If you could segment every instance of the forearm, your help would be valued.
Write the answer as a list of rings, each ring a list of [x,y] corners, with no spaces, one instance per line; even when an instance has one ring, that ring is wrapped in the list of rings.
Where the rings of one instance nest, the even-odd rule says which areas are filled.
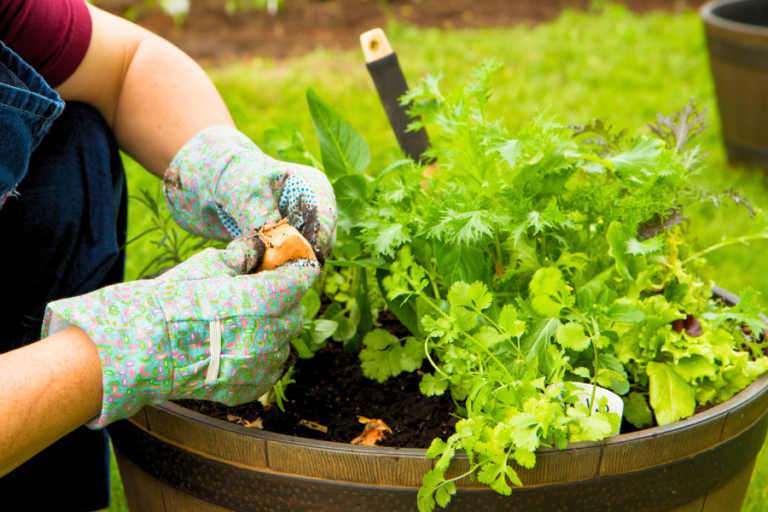
[[[93,23],[93,33],[88,51],[78,70],[56,90],[64,100],[82,101],[97,108],[114,131],[120,148],[130,155],[156,176],[162,177],[170,162],[181,147],[198,132],[212,126],[235,126],[223,101],[208,77],[194,61],[168,42],[129,22],[89,6]]]
[[[102,401],[102,377],[101,364],[95,345],[82,330],[76,327],[70,327],[39,342],[0,356],[0,453],[0,477],[13,469],[60,438],[99,414]]]

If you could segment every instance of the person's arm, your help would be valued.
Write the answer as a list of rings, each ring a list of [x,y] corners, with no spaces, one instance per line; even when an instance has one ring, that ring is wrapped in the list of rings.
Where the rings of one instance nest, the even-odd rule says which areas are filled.
[[[170,162],[182,146],[201,130],[214,126],[234,127],[234,123],[222,99],[206,74],[192,59],[170,43],[134,24],[88,5],[92,20],[92,34],[90,44],[84,59],[73,75],[55,89],[64,100],[79,101],[92,105],[99,111],[113,130],[120,147],[155,175],[162,178]]]
[[[102,372],[100,360],[96,347],[89,337],[79,328],[73,326],[31,345],[0,355],[0,416],[2,423],[0,430],[0,478],[43,449],[99,414],[102,404]]]

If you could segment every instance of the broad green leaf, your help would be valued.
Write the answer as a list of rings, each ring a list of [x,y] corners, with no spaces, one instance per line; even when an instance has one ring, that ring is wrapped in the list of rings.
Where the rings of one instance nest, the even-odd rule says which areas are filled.
[[[637,392],[631,392],[628,396],[622,397],[624,404],[624,417],[636,427],[640,429],[653,424],[653,415],[644,395]]]
[[[316,344],[320,344],[334,334],[338,328],[339,324],[335,321],[323,319],[318,319],[313,322],[313,328],[310,333],[311,341]]]
[[[367,181],[364,176],[357,174],[350,174],[339,177],[333,184],[334,194],[338,207],[348,216],[354,219],[365,205],[367,193],[366,189],[367,185]]]
[[[370,294],[368,289],[367,270],[364,268],[359,271],[359,277],[360,281],[355,298],[355,302],[359,313],[359,319],[357,323],[357,331],[355,335],[344,347],[345,351],[355,352],[361,347],[363,338],[366,335],[373,329],[373,319],[371,311]]]
[[[644,321],[646,317],[645,313],[638,309],[632,305],[625,302],[614,302],[608,309],[606,315],[611,321],[618,322],[636,323]]]
[[[435,375],[428,373],[424,373],[419,386],[422,393],[427,396],[442,395],[448,388],[449,381],[441,377],[436,377]]]
[[[689,383],[696,384],[708,379],[712,381],[716,380],[721,367],[708,359],[708,358],[698,354],[691,354],[690,356],[679,359],[675,364],[674,371]]]
[[[314,167],[318,169],[322,170],[322,164],[316,160],[314,156],[306,149],[304,139],[302,135],[295,126],[285,123],[279,123],[277,129],[269,129],[265,131],[265,147],[275,150],[280,160]]]
[[[610,248],[609,254],[614,258],[616,269],[621,277],[633,281],[634,279],[630,273],[628,268],[626,254],[625,255],[627,238],[625,234],[622,223],[615,221],[610,224],[606,233],[606,239]]]
[[[503,306],[499,316],[499,325],[509,337],[518,337],[525,332],[525,322],[519,320],[517,310],[510,303]]]
[[[532,296],[531,305],[536,312],[541,315],[547,317],[559,317],[562,308],[573,304],[574,300],[572,295],[566,287],[561,271],[555,267],[544,267],[535,272],[529,284],[529,288]]]
[[[665,287],[664,291],[664,295],[669,303],[680,302],[686,297],[690,288],[687,283],[678,283],[672,282]]]
[[[367,348],[378,350],[382,350],[390,348],[393,344],[397,343],[397,338],[389,332],[383,329],[374,329],[365,336],[363,344]]]
[[[455,494],[456,492],[455,482],[451,481],[446,483],[439,487],[435,495],[436,503],[441,507],[446,507],[451,500],[451,496]]]
[[[524,449],[533,452],[539,447],[540,441],[538,433],[540,426],[539,420],[533,414],[527,413],[521,413],[514,417],[509,421],[510,425],[514,426],[513,435],[513,441],[515,446],[520,449]]]
[[[522,449],[518,449],[514,451],[514,457],[516,461],[522,466],[528,469],[532,469],[535,465],[536,457],[534,453],[528,450]]]
[[[519,140],[508,140],[494,147],[489,153],[498,152],[501,156],[511,167],[515,167],[522,152],[523,146]]]
[[[612,354],[602,352],[598,354],[598,360],[601,373],[608,370],[606,377],[608,381],[603,386],[609,388],[617,394],[623,395],[629,392],[630,386],[625,368],[621,361]]]
[[[449,445],[446,442],[439,438],[434,438],[426,452],[426,458],[434,458],[441,454],[445,452]]]
[[[583,437],[584,440],[593,441],[599,441],[611,435],[614,431],[614,427],[607,417],[605,413],[600,412],[580,419],[579,423],[582,429]]]
[[[423,334],[420,325],[419,318],[416,311],[415,301],[408,301],[404,303],[399,300],[386,300],[388,309],[405,325],[412,334],[417,335]],[[386,289],[381,283],[386,277],[390,276],[390,272],[383,269],[378,269],[376,274],[379,285],[382,291]]]
[[[663,247],[663,240],[659,237],[655,237],[644,241],[640,241],[635,238],[628,239],[626,243],[626,253],[630,255],[646,255],[661,251]]]
[[[393,223],[391,224],[384,224],[379,227],[376,232],[369,235],[368,238],[375,254],[385,254],[391,256],[398,247],[409,240],[408,236],[404,231],[404,226],[400,223]]]
[[[578,367],[573,370],[573,373],[581,377],[587,379],[591,379],[591,375],[590,370],[584,367]]]
[[[355,324],[348,318],[340,315],[335,318],[338,323],[338,326],[332,337],[333,340],[337,342],[345,342],[351,339],[355,336],[357,329]]]
[[[317,293],[314,289],[310,288],[301,299],[301,303],[304,309],[304,318],[305,322],[314,319],[321,307],[321,300]]]
[[[426,354],[423,341],[413,337],[408,337],[405,340],[401,363],[402,371],[411,372],[418,370],[421,366]]]
[[[307,345],[302,335],[292,340],[292,344],[297,350],[299,357],[303,359],[309,359],[314,357],[314,353]]]
[[[671,368],[665,363],[650,362],[647,366],[647,373],[649,377],[650,389],[650,404],[654,411],[658,424],[662,426],[693,415],[696,405],[695,393],[692,387],[686,382]]]
[[[333,182],[345,175],[356,172],[362,174],[370,164],[370,151],[365,141],[341,114],[318,96],[310,87],[307,91],[307,99],[317,138],[320,145],[324,169],[327,176]]]
[[[462,281],[453,284],[448,294],[448,299],[451,304],[455,306],[463,306],[479,312],[484,310],[490,306],[492,302],[493,296],[482,282],[476,281],[470,285]]]
[[[571,322],[566,324],[562,324],[557,327],[557,341],[563,346],[574,350],[580,352],[586,349],[590,346],[591,340],[585,333],[581,324],[577,322]]]
[[[556,334],[560,321],[556,318],[547,318],[539,321],[531,331],[521,341],[521,349],[526,356],[527,361],[531,361],[534,357],[538,358],[539,366],[544,374],[548,375],[552,368],[554,362],[548,351],[548,349],[551,344],[551,338]]]
[[[467,283],[471,283],[477,281],[483,281],[486,273],[485,268],[488,264],[488,260],[483,252],[478,249],[465,247],[458,245],[454,245],[439,243],[435,243],[434,247],[435,251],[435,257],[440,274],[443,278],[447,286],[452,286],[455,282],[463,281]]]
[[[627,173],[635,177],[640,176],[655,168],[657,164],[656,159],[661,151],[660,147],[663,143],[659,139],[642,138],[638,138],[631,148],[619,154],[609,157],[608,160],[613,163],[616,170],[620,173]]]

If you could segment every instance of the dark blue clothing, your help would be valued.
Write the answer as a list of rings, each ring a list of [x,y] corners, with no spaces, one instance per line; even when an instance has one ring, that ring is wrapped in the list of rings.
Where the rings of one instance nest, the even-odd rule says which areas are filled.
[[[0,353],[38,341],[46,304],[57,299],[80,295],[123,280],[127,212],[127,195],[124,172],[116,141],[106,122],[94,108],[80,103],[64,104],[36,73],[0,43],[0,198],[7,197],[0,210],[0,266],[3,270],[4,303],[0,310],[0,320],[6,328],[0,339]],[[25,510],[90,511],[105,508],[109,505],[109,453],[107,433],[81,427],[4,477],[0,478],[0,494],[10,503],[24,503]]]

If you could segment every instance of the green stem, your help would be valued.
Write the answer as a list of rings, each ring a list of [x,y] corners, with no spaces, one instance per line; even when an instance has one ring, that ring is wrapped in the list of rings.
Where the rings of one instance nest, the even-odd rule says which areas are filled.
[[[430,275],[430,282],[432,286],[433,292],[435,296],[435,299],[440,300],[441,297],[437,283],[436,273],[434,264],[431,264]]]
[[[498,231],[494,232],[494,239],[495,243],[497,260],[500,266],[503,268],[503,261],[498,232],[496,232]]]
[[[426,356],[430,363],[435,369],[437,371],[445,377],[445,378],[449,378],[449,375],[448,375],[440,369],[432,359],[429,352],[428,345],[429,338],[428,335],[425,339],[424,348]]]
[[[590,339],[592,339],[592,345],[594,356],[594,374],[592,380],[593,387],[590,404],[594,404],[597,385],[597,378],[599,367],[598,353],[594,337],[595,336],[585,318],[581,313],[574,309],[570,308],[566,308],[577,316],[582,322],[589,335]],[[591,409],[590,414],[591,416]]]
[[[756,234],[739,237],[734,237],[728,238],[703,250],[697,252],[690,256],[682,262],[683,265],[708,253],[726,246],[738,243],[746,243],[751,240],[760,239],[768,239],[768,231]]]
[[[487,348],[468,333],[459,327],[459,330],[470,340],[475,344],[484,352],[514,381],[514,376],[509,371],[498,359],[494,354],[490,352]],[[441,309],[425,294],[419,290],[418,295],[443,316],[448,319],[451,317]],[[415,291],[418,288],[408,275],[404,276],[406,280]]]

